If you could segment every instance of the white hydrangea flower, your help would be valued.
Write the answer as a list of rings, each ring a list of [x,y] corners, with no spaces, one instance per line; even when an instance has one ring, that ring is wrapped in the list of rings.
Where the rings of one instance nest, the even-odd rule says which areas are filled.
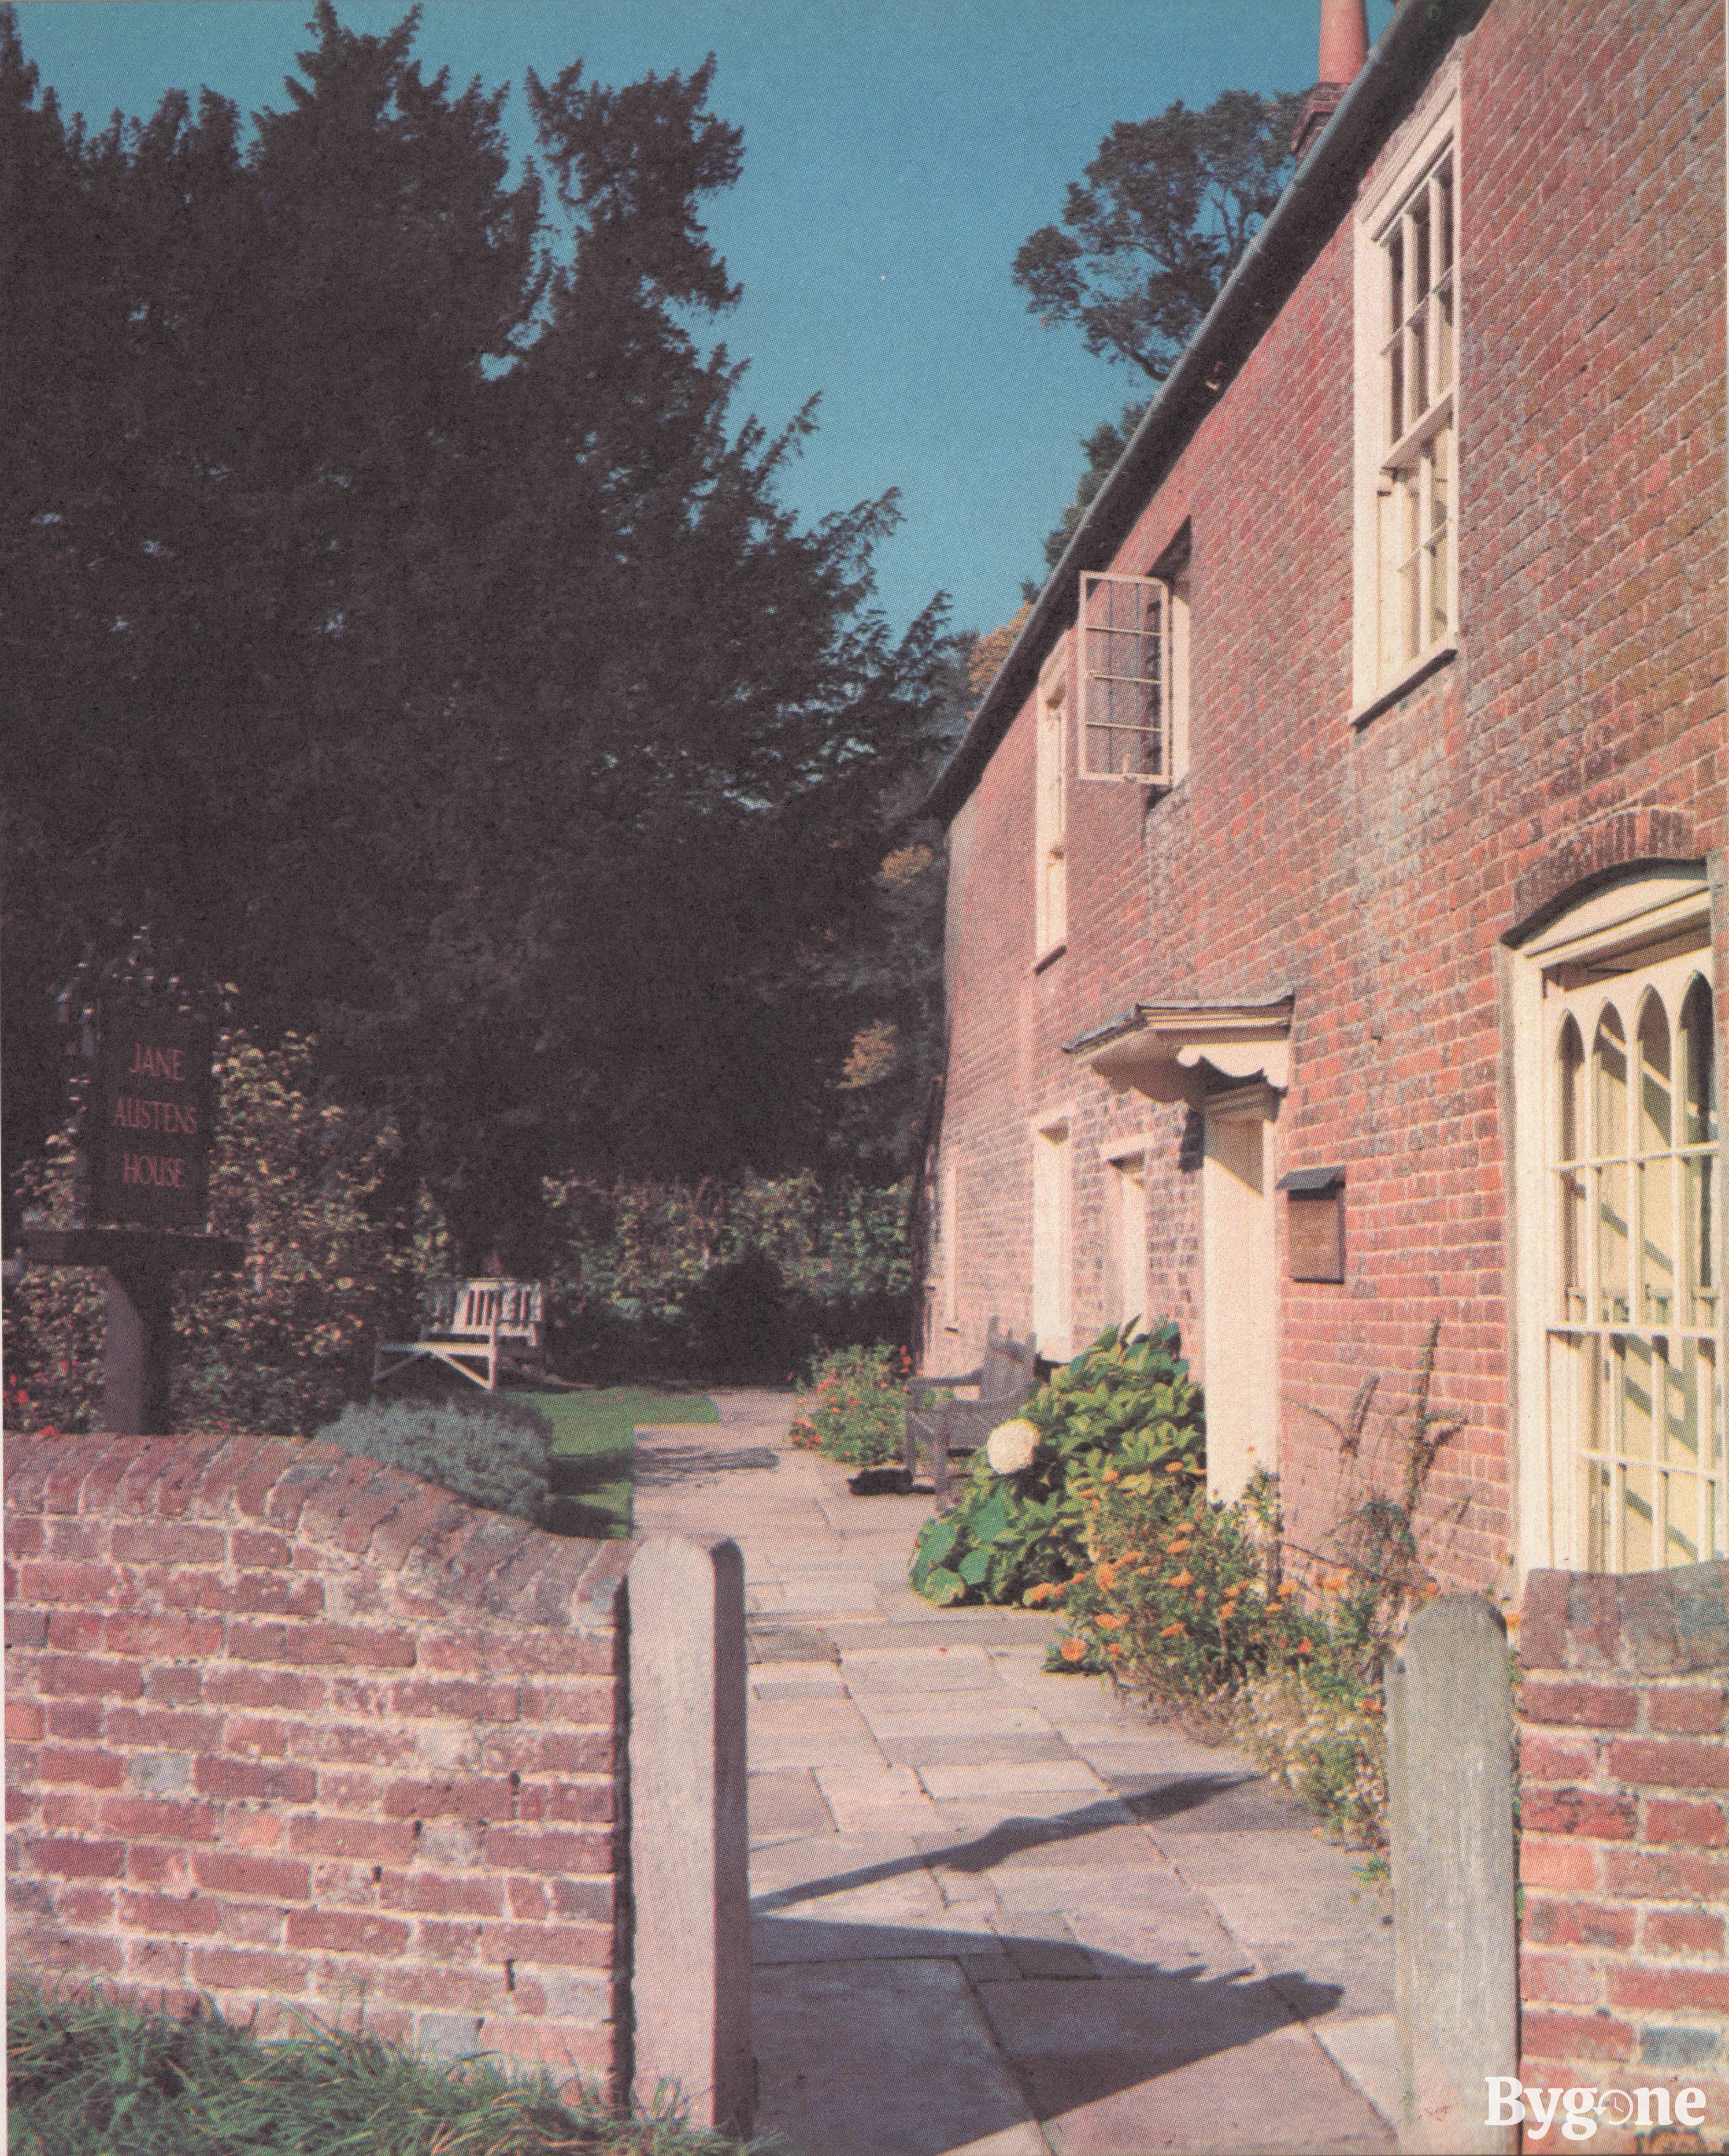
[[[1018,1417],[998,1426],[989,1436],[986,1449],[988,1463],[994,1472],[1004,1476],[1021,1471],[1031,1464],[1039,1443],[1039,1432],[1030,1421]]]

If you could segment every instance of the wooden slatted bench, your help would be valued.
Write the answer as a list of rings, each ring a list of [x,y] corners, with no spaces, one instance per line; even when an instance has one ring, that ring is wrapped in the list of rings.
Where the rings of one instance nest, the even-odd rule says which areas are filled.
[[[375,1387],[422,1359],[438,1362],[487,1391],[495,1391],[501,1373],[538,1374],[543,1361],[544,1290],[542,1282],[483,1277],[434,1281],[427,1289],[424,1319],[418,1338],[411,1342],[381,1343],[376,1348],[373,1376]]]
[[[930,1451],[935,1496],[940,1510],[948,1502],[950,1456],[970,1454],[984,1445],[992,1431],[1024,1404],[1034,1390],[1036,1379],[1036,1340],[1030,1336],[1024,1342],[1000,1332],[995,1317],[991,1320],[982,1366],[962,1375],[921,1377],[911,1387],[906,1420],[905,1468],[909,1487],[916,1474],[921,1448]],[[923,1405],[924,1395],[938,1389],[977,1386],[977,1398]]]

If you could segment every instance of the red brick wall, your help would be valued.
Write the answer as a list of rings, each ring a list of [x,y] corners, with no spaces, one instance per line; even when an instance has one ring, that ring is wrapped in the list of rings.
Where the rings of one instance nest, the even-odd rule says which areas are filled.
[[[1342,1418],[1362,1377],[1408,1378],[1431,1320],[1441,1320],[1436,1395],[1468,1423],[1430,1482],[1434,1506],[1465,1508],[1437,1550],[1451,1584],[1499,1585],[1512,1543],[1503,940],[1541,904],[1619,861],[1720,855],[1726,838],[1723,25],[1716,0],[1496,0],[1460,46],[1460,645],[1459,659],[1358,729],[1351,716],[1352,285],[1351,231],[1336,232],[1158,488],[1114,566],[1140,573],[1191,523],[1192,766],[1172,793],[1070,784],[1066,951],[1033,972],[1033,701],[1023,709],[953,824],[949,940],[951,1053],[941,1151],[963,1183],[960,1337],[944,1343],[941,1368],[974,1361],[988,1318],[1029,1319],[1030,1127],[1072,1103],[1077,1334],[1100,1323],[1104,1142],[1147,1130],[1152,1312],[1175,1314],[1199,1358],[1200,1117],[1194,1106],[1115,1095],[1059,1046],[1134,1002],[1259,1001],[1295,992],[1294,1076],[1275,1125],[1275,1170],[1347,1167],[1347,1278],[1337,1285],[1286,1281],[1280,1202],[1277,1355],[1287,1518],[1311,1542],[1336,1488],[1334,1440],[1311,1408]],[[1729,1011],[1729,952],[1720,922],[1716,982]]]
[[[605,2084],[622,2069],[614,1988],[623,1982],[613,1792],[622,1651],[613,1601],[629,1547],[560,1540],[331,1446],[274,1439],[12,1439],[5,1445],[8,1950],[24,1966],[180,2006],[201,1992],[269,2034],[289,2028],[285,2003],[446,2055],[484,2049]]]
[[[1557,1572],[1533,1573],[1527,1585],[1520,1640],[1521,1868],[1524,1901],[1521,1947],[1521,2077],[1528,2085],[1705,2089],[1709,2146],[1729,2132],[1729,1964],[1725,1950],[1729,1884],[1729,1753],[1725,1710],[1729,1691],[1729,1563],[1615,1578]],[[1603,2128],[1591,2145],[1607,2153],[1634,2148],[1634,2136]]]

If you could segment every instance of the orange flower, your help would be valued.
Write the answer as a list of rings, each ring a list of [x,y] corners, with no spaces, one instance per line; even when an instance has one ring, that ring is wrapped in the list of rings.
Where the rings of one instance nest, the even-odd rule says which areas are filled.
[[[1106,1644],[1106,1650],[1108,1655],[1114,1657],[1120,1657],[1124,1650],[1121,1643],[1111,1642]]]
[[[1167,1584],[1172,1589],[1180,1589],[1193,1584],[1194,1575],[1186,1568],[1171,1578]]]
[[[1299,1656],[1310,1656],[1313,1651],[1311,1641],[1306,1638],[1300,1642],[1295,1650]]]
[[[1162,1638],[1170,1638],[1185,1635],[1186,1626],[1179,1620],[1173,1622],[1164,1628],[1159,1632],[1158,1636]]]
[[[1321,1582],[1322,1587],[1331,1593],[1340,1591],[1349,1584],[1349,1575],[1343,1571],[1335,1570],[1323,1576]]]
[[[1061,1659],[1070,1662],[1077,1662],[1085,1657],[1088,1650],[1085,1641],[1072,1637],[1063,1643],[1059,1650]]]
[[[1099,1563],[1095,1569],[1095,1578],[1100,1587],[1108,1591],[1116,1584],[1116,1566],[1114,1563],[1106,1561]]]
[[[1298,1584],[1293,1580],[1282,1583],[1277,1592],[1280,1598],[1287,1601],[1299,1592]]]
[[[1101,1478],[1103,1482],[1108,1484],[1115,1483],[1120,1479],[1118,1472],[1115,1468],[1106,1467],[1103,1471]]]
[[[1183,1464],[1180,1459],[1166,1462],[1163,1471],[1168,1474],[1176,1474],[1183,1471]]]
[[[1364,1700],[1362,1704],[1362,1712],[1376,1716],[1381,1714],[1383,1710],[1379,1702],[1372,1698]]]
[[[1054,1583],[1042,1581],[1027,1590],[1024,1597],[1024,1604],[1029,1607],[1049,1599],[1057,1590]]]
[[[1127,1620],[1123,1614],[1112,1613],[1101,1614],[1096,1621],[1101,1628],[1111,1630],[1119,1630],[1125,1625]]]
[[[1167,1547],[1167,1553],[1172,1555],[1179,1555],[1186,1552],[1190,1546],[1192,1538],[1185,1537],[1181,1539],[1172,1541]]]

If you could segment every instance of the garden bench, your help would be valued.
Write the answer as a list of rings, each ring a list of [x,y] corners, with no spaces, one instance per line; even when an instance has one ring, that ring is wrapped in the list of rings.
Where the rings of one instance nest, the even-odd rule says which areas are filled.
[[[1033,1392],[1036,1378],[1036,1340],[1031,1337],[1023,1342],[999,1331],[998,1319],[991,1319],[982,1366],[962,1375],[921,1377],[909,1389],[906,1428],[905,1465],[909,1486],[916,1471],[921,1444],[930,1450],[936,1501],[940,1510],[947,1503],[950,1455],[972,1453],[985,1444],[992,1431],[1024,1403]],[[936,1389],[977,1386],[977,1398],[922,1406],[924,1395]]]
[[[372,1375],[375,1386],[422,1359],[439,1362],[490,1393],[504,1370],[533,1374],[541,1368],[544,1292],[542,1282],[483,1277],[434,1281],[427,1289],[424,1321],[417,1341],[377,1345]]]

